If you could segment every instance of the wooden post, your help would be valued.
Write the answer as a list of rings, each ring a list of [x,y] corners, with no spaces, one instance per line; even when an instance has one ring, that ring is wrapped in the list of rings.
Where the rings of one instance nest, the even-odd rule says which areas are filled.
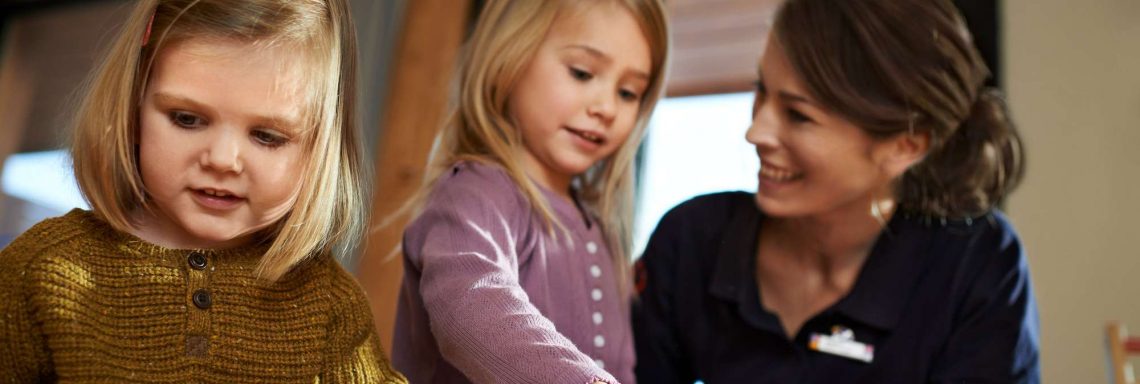
[[[415,193],[421,183],[431,145],[447,113],[449,87],[469,19],[470,0],[408,0],[402,31],[396,48],[390,86],[377,149],[375,191],[372,204],[372,220],[374,227],[390,215]],[[399,220],[386,227],[376,229],[366,236],[364,252],[357,268],[357,275],[369,297],[376,325],[386,352],[391,350],[396,307],[403,272],[402,259],[391,251],[397,249],[406,220]]]
[[[1105,330],[1106,340],[1106,346],[1109,362],[1110,380],[1112,384],[1134,384],[1135,382],[1128,361],[1123,341],[1127,338],[1127,332],[1123,326],[1115,322],[1109,322],[1106,326]]]
[[[27,33],[23,23],[17,19],[10,19],[2,52],[0,52],[0,117],[3,121],[0,125],[0,174],[8,156],[20,150],[31,109],[36,74],[35,69],[27,64],[28,51],[24,48],[27,44],[25,38]],[[11,216],[4,212],[6,204],[0,204],[0,219]]]

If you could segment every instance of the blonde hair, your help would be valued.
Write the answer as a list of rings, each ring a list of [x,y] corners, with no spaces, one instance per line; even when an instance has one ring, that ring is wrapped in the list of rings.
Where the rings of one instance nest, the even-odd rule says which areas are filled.
[[[139,104],[148,80],[151,65],[165,47],[190,39],[220,39],[262,46],[291,45],[302,49],[304,64],[315,76],[308,76],[305,147],[308,160],[302,174],[302,185],[292,211],[261,235],[270,244],[255,273],[273,282],[310,256],[324,252],[343,257],[355,249],[366,223],[367,169],[362,161],[361,134],[355,116],[356,39],[346,0],[144,0],[138,4],[89,81],[76,117],[71,153],[78,185],[95,213],[116,229],[125,232],[136,225],[130,220],[132,210],[150,209],[137,162]]]
[[[631,293],[631,246],[634,199],[634,160],[651,113],[661,96],[668,59],[670,41],[664,7],[659,0],[597,0],[590,2],[570,0],[535,1],[527,0],[490,0],[486,4],[464,51],[459,76],[457,104],[439,136],[430,158],[423,188],[402,212],[421,209],[427,193],[442,174],[457,161],[474,161],[495,164],[502,167],[518,186],[533,208],[548,225],[548,232],[554,236],[556,227],[563,229],[538,187],[526,174],[517,155],[523,144],[517,128],[507,111],[508,100],[555,20],[564,12],[587,3],[611,2],[622,6],[634,16],[649,44],[651,64],[651,79],[640,105],[635,128],[627,140],[613,155],[597,163],[574,180],[578,196],[584,207],[600,217],[623,294]]]

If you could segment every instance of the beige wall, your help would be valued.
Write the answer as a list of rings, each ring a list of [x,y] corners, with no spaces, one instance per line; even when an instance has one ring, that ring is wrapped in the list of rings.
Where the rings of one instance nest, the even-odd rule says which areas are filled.
[[[1102,328],[1107,319],[1120,319],[1140,334],[1140,126],[1140,0],[1006,0],[1004,7],[1005,81],[1013,114],[1027,143],[1028,175],[1020,190],[1013,195],[1008,208],[1028,250],[1041,316],[1044,379],[1049,383],[1106,383]]]

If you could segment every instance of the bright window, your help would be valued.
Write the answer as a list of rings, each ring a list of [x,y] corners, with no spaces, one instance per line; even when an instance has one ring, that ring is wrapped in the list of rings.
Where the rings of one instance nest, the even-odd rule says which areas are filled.
[[[634,254],[639,256],[661,217],[673,207],[695,196],[714,192],[738,190],[754,192],[757,186],[759,163],[754,147],[745,141],[745,133],[751,122],[752,92],[662,99],[654,113],[644,147],[638,211],[635,221]]]
[[[75,182],[68,154],[63,149],[53,151],[19,153],[11,155],[5,160],[2,175],[2,187],[3,193],[55,211],[60,215],[76,207],[87,209],[88,206],[82,197]]]

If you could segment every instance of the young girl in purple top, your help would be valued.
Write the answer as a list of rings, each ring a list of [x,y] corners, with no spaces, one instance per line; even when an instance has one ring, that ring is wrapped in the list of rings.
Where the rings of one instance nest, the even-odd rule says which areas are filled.
[[[413,205],[416,217],[404,233],[405,276],[394,337],[394,364],[415,383],[632,383],[634,358],[628,319],[630,237],[634,155],[650,114],[660,96],[668,51],[668,32],[662,4],[657,0],[536,1],[524,0],[487,1],[468,46],[460,74],[458,107],[439,139],[421,196]]]

